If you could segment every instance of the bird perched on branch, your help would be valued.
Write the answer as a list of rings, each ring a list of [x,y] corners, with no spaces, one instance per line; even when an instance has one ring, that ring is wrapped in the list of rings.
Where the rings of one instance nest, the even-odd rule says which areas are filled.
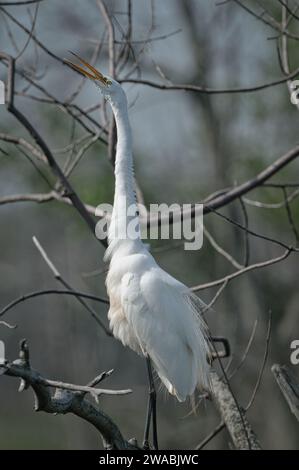
[[[87,62],[75,54],[82,64],[65,61],[75,70],[92,81],[111,106],[117,129],[117,140],[115,166],[115,190],[113,210],[108,235],[108,248],[105,256],[110,262],[106,283],[110,304],[108,316],[114,336],[137,353],[146,357],[150,382],[150,395],[145,437],[147,443],[151,417],[153,421],[153,435],[154,445],[157,449],[156,412],[155,393],[151,363],[168,391],[180,401],[184,401],[195,392],[196,388],[209,391],[209,360],[210,350],[207,329],[202,316],[205,304],[184,285],[159,267],[155,260],[141,240],[134,181],[131,132],[126,95],[120,84],[109,76],[105,76]],[[135,223],[135,232],[140,235],[133,238],[128,235],[128,227]],[[126,209],[129,207],[134,209],[129,215]]]

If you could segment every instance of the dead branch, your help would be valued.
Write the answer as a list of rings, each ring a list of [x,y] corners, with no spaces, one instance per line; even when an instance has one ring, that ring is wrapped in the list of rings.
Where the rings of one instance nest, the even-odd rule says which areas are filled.
[[[274,364],[271,369],[271,370],[278,385],[291,411],[299,422],[299,383],[298,379],[297,379],[286,365],[281,366],[277,364]]]
[[[214,372],[211,373],[212,387],[212,392],[213,398],[223,420],[229,433],[235,448],[241,450],[260,450],[261,448],[258,439],[246,417],[244,410],[237,406],[236,402],[226,382],[222,379]]]
[[[20,111],[14,106],[14,90],[15,68],[15,62],[12,57],[4,53],[0,53],[0,58],[6,59],[8,63],[7,92],[7,103],[6,101],[7,110],[14,115],[19,122],[23,125],[33,138],[38,146],[41,148],[53,173],[57,176],[65,191],[65,195],[71,200],[73,205],[87,224],[92,232],[94,233],[95,229],[95,222],[74,190],[57,163],[52,153],[47,145],[36,129]]]
[[[27,342],[24,339],[20,344],[20,351],[19,358],[11,363],[7,361],[3,364],[0,364],[0,370],[4,371],[4,375],[22,379],[19,392],[31,386],[34,392],[35,398],[35,403],[34,407],[35,411],[42,411],[52,414],[64,414],[71,413],[79,417],[93,425],[99,432],[102,436],[105,448],[121,450],[127,449],[134,450],[138,448],[125,439],[122,435],[119,429],[109,416],[102,411],[99,406],[95,406],[85,398],[87,392],[98,397],[103,393],[111,395],[128,393],[130,390],[116,391],[110,391],[93,388],[93,386],[86,386],[82,387],[46,379],[38,372],[31,368],[29,361],[29,354]],[[105,373],[95,379],[90,383],[96,385],[99,381],[111,374]]]

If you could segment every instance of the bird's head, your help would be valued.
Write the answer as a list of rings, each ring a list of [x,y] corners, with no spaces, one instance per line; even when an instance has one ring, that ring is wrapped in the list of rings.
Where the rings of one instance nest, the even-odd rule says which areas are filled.
[[[100,91],[104,98],[108,100],[113,104],[120,103],[127,99],[121,85],[117,81],[110,77],[104,75],[94,67],[75,53],[71,52],[72,55],[78,59],[81,63],[81,66],[67,59],[64,59],[64,62],[70,66],[74,70],[92,81]]]

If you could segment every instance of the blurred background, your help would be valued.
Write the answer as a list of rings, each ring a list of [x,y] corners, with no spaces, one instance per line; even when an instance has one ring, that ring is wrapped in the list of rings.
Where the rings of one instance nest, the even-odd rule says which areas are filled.
[[[202,201],[211,194],[249,179],[298,143],[298,109],[292,105],[286,84],[251,93],[225,94],[204,94],[179,90],[163,90],[135,83],[124,83],[130,105],[130,117],[133,131],[136,177],[146,203],[186,203]],[[172,83],[196,84],[221,89],[266,83],[282,76],[277,50],[278,31],[246,12],[238,3],[201,0],[131,0],[111,0],[108,4],[114,26],[117,52],[122,54],[117,73],[118,79],[141,78],[168,85]],[[108,73],[107,27],[95,0],[44,0],[37,6],[0,7],[0,50],[17,57],[16,103],[43,136],[62,167],[75,158],[90,134],[60,105],[68,100],[83,109],[97,122],[107,123],[107,113],[95,88],[49,54],[20,27],[32,28],[40,43],[59,58],[67,57],[71,49],[91,61],[104,73]],[[258,392],[247,416],[265,449],[299,449],[298,423],[287,407],[270,370],[273,363],[288,364],[298,378],[299,369],[290,364],[290,342],[299,337],[298,310],[298,260],[295,253],[281,263],[240,276],[228,283],[206,317],[212,333],[229,338],[232,351],[230,372],[238,365],[252,335],[252,341],[246,359],[230,383],[241,405],[247,405],[257,381],[265,352],[269,313],[272,312],[272,328],[267,361]],[[114,369],[114,374],[104,383],[107,388],[132,388],[133,393],[123,397],[102,397],[99,404],[115,421],[125,436],[142,440],[147,398],[146,362],[102,331],[74,297],[46,296],[22,303],[2,318],[19,326],[15,331],[0,326],[0,339],[5,341],[8,360],[17,358],[19,340],[24,337],[28,339],[32,366],[49,378],[83,385],[104,370]],[[41,289],[60,288],[32,241],[33,234],[37,237],[65,279],[78,290],[106,296],[104,250],[74,208],[57,200],[45,203],[23,202],[1,205],[0,308],[25,293]],[[17,394],[17,380],[0,376],[0,449],[97,449],[102,447],[100,435],[87,423],[72,416],[54,416],[33,412],[32,390]],[[161,448],[194,448],[221,420],[212,402],[200,403],[196,414],[192,413],[190,403],[180,404],[161,390],[158,395],[158,423]],[[224,215],[249,226],[251,230],[288,244],[295,244],[296,232],[290,225],[285,206],[285,189],[263,187],[221,209]],[[186,251],[178,243],[159,240],[152,243],[153,252],[160,265],[189,286],[212,282],[237,269],[205,236],[203,248],[197,252]],[[0,199],[11,194],[47,193],[56,182],[49,169],[31,155],[27,148],[0,141]],[[70,176],[71,182],[86,204],[94,205],[113,201],[114,178],[105,143],[94,139]],[[260,238],[245,236],[243,231],[213,213],[204,218],[205,226],[215,241],[242,266],[270,259],[283,254],[283,248]],[[0,106],[0,133],[32,141],[22,126],[9,114],[4,106]],[[282,12],[281,1],[242,2],[259,14],[264,8],[280,23]],[[296,160],[270,181],[298,183],[298,164]],[[229,447],[228,435],[224,429],[205,448],[221,449]],[[297,40],[289,40],[288,45],[291,71],[297,67]],[[289,204],[294,222],[298,227],[299,204],[295,193]],[[217,287],[198,292],[208,304],[217,293]],[[128,28],[128,3],[131,7],[131,50],[126,44]],[[91,303],[106,324],[107,306]],[[92,131],[96,126],[76,109],[72,109]],[[299,22],[290,20],[289,28],[299,35]],[[6,67],[1,62],[0,79],[6,80]]]

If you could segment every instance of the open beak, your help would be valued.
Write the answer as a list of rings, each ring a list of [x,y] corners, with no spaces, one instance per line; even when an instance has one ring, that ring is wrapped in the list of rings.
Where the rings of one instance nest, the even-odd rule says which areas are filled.
[[[93,80],[98,80],[106,86],[110,83],[108,79],[95,68],[75,53],[70,51],[70,53],[80,61],[85,67],[85,68],[72,62],[67,59],[64,59],[64,62],[69,65],[72,69],[76,71],[85,77],[86,77]]]

